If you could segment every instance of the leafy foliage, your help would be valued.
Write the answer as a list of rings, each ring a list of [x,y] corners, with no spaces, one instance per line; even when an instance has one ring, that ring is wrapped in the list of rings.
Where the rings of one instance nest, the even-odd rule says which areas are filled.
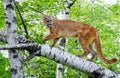
[[[9,77],[10,72],[9,65],[8,58],[3,57],[2,53],[1,55],[0,53],[0,78],[9,78],[10,76]]]
[[[1,20],[0,21],[0,29],[4,27],[5,25],[4,12],[3,8],[2,1],[0,1],[0,19],[3,19]]]

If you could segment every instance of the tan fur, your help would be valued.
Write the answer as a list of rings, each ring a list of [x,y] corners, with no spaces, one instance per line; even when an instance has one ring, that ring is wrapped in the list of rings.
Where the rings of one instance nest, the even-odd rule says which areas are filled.
[[[59,38],[64,37],[68,37],[66,38],[73,37],[77,37],[82,47],[84,52],[83,53],[83,54],[77,56],[82,57],[83,57],[89,54],[89,53],[93,55],[92,56],[91,59],[87,59],[91,61],[92,61],[96,55],[97,54],[102,61],[107,64],[111,64],[117,61],[117,59],[116,58],[110,59],[111,60],[105,58],[102,53],[100,41],[99,36],[95,28],[90,26],[87,24],[77,22],[70,20],[63,20],[53,19],[52,17],[48,16],[44,16],[43,18],[43,22],[48,29],[50,33],[46,38],[45,36],[44,43],[49,40],[53,39],[53,42],[52,47],[54,46],[59,39]],[[97,52],[95,52],[92,46],[93,46],[93,43],[95,43]]]

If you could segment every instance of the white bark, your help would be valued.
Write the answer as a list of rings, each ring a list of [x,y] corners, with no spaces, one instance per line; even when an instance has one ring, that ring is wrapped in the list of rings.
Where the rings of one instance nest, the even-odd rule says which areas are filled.
[[[42,45],[41,48],[42,49],[38,52],[42,52],[40,54],[43,56],[53,60],[57,62],[68,66],[77,70],[82,71],[93,74],[99,74],[103,77],[101,78],[120,78],[120,74],[116,74],[116,73],[110,70],[104,68],[98,65],[93,63],[94,62],[87,61],[75,56],[76,55],[73,55],[69,53],[65,52],[62,50],[54,48],[50,49],[52,48],[48,45]]]
[[[9,45],[17,44],[17,40],[18,36],[16,30],[16,22],[14,21],[16,21],[15,17],[16,19],[15,14],[13,0],[3,0],[4,10],[6,24],[7,32],[7,41]],[[19,50],[15,50],[11,49],[10,51],[9,49],[9,54],[10,64],[11,78],[23,78],[22,69],[21,71],[22,63],[21,65]]]
[[[0,46],[0,50],[15,49],[25,49],[34,47],[38,46],[37,43],[22,43],[24,44],[20,43],[22,44],[12,44],[12,46],[10,45],[4,45]]]
[[[63,68],[62,64],[58,63],[57,62],[56,74],[56,78],[62,78],[62,72]],[[60,40],[59,44],[59,48],[63,50],[64,50],[64,45],[65,43],[61,41],[63,40]],[[62,18],[62,16],[58,15],[58,18]]]
[[[62,78],[62,72],[63,68],[62,64],[58,63],[57,62],[56,74],[56,78]]]
[[[7,41],[7,32],[4,30],[0,30],[0,41],[8,42]]]
[[[40,45],[42,46],[38,45],[36,46],[37,52],[33,53],[36,54],[38,54],[40,57],[40,55],[45,57],[49,59],[51,59],[56,62],[59,63],[60,63],[75,69],[79,71],[84,71],[82,72],[90,73],[96,75],[94,74],[99,74],[103,77],[100,78],[120,78],[120,74],[118,74],[110,70],[104,68],[99,65],[95,64],[92,62],[84,60],[83,59],[69,53],[62,51],[64,50],[58,49],[53,47],[52,49],[49,45],[45,44],[46,45]],[[21,48],[23,46],[24,48],[24,46],[29,44],[24,44],[16,47]],[[7,49],[14,48],[14,45],[13,47],[10,47]]]

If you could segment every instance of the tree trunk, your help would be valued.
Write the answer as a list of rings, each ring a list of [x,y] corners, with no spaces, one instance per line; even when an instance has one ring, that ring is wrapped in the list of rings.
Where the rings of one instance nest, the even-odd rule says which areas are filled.
[[[4,10],[6,24],[7,32],[7,41],[9,45],[17,44],[18,42],[17,43],[18,36],[16,30],[17,32],[16,27],[16,18],[14,8],[13,0],[3,0]],[[19,50],[15,49],[10,49],[9,52],[10,68],[11,74],[11,78],[23,78],[22,69],[21,71],[22,64],[20,60],[20,57]]]

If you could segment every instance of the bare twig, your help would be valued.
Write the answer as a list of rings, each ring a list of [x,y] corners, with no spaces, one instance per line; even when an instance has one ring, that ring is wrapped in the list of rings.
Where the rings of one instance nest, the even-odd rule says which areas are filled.
[[[35,11],[36,12],[41,13],[39,14],[46,15],[44,14],[38,10],[31,6],[27,6],[27,3],[25,3],[26,6],[31,9]]]

